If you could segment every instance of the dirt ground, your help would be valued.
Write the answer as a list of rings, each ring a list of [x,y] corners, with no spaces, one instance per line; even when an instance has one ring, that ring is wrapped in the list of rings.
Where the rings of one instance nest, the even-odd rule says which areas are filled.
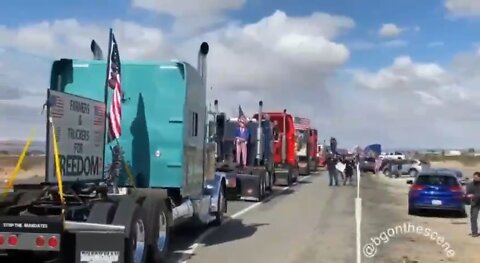
[[[22,181],[27,180],[33,182],[40,182],[44,178],[45,172],[45,156],[27,156],[24,161],[18,174],[15,180]],[[0,184],[3,185],[5,181],[9,179],[14,170],[18,160],[20,156],[4,155],[0,155]]]
[[[406,179],[393,179],[380,175],[372,175],[368,174],[362,188],[363,199],[369,200],[364,206],[364,214],[363,225],[375,224],[374,230],[382,226],[385,231],[391,228],[404,224],[422,228],[419,235],[413,230],[393,234],[388,241],[379,245],[377,254],[365,262],[397,262],[408,263],[419,262],[423,263],[438,262],[480,262],[480,255],[477,250],[480,245],[480,238],[469,237],[470,229],[469,217],[463,218],[453,214],[437,213],[429,213],[416,216],[408,216],[408,209],[407,196],[409,187],[406,183]],[[480,170],[480,166],[464,166],[457,162],[443,162],[439,163],[432,163],[432,167],[458,168],[463,171],[465,177],[470,177],[474,171]],[[379,240],[372,240],[372,238],[378,237],[381,233],[366,233],[363,238],[363,244]],[[426,228],[430,229],[430,233],[436,232],[437,237],[444,237],[443,242],[436,238],[431,239],[432,235],[427,234]],[[469,213],[469,206],[467,206],[467,213]],[[376,200],[373,204],[370,200]],[[380,196],[379,191],[384,193]]]

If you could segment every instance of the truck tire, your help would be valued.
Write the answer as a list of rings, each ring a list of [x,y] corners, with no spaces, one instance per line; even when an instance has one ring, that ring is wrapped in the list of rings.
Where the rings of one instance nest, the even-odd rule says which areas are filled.
[[[266,197],[267,179],[266,174],[263,170],[261,173],[261,191],[262,189],[261,194],[262,194],[261,198],[262,200]]]
[[[266,190],[270,193],[272,192],[273,180],[273,175],[269,172],[271,171],[266,170],[266,175],[267,181]]]
[[[227,206],[228,204],[227,199],[225,195],[226,191],[226,187],[224,182],[222,180],[220,191],[219,189],[219,194],[217,204],[218,211],[215,214],[215,219],[212,223],[212,225],[217,226],[221,225],[223,221],[225,212],[227,211]]]
[[[147,223],[149,235],[148,250],[148,254],[149,262],[163,262],[170,256],[170,247],[171,233],[173,221],[171,209],[167,205],[168,199],[159,194],[158,195],[150,194],[146,198],[142,205],[147,212]]]
[[[146,232],[146,213],[143,207],[142,207],[136,203],[136,199],[129,196],[123,196],[118,199],[118,204],[116,213],[112,222],[113,225],[124,225],[127,235],[125,239],[125,263],[146,263],[147,257]]]
[[[287,182],[287,186],[292,186],[293,184],[294,179],[292,178],[294,177],[293,172],[293,168],[289,167],[288,169]]]
[[[145,212],[141,207],[137,205],[134,211],[130,227],[130,232],[128,238],[126,239],[125,262],[128,263],[146,263],[147,254],[146,237],[146,230],[145,226],[146,221]]]

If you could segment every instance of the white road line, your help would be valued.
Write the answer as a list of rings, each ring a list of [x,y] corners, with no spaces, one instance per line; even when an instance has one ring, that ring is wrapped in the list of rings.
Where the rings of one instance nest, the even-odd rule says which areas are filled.
[[[188,261],[194,253],[196,249],[200,246],[207,237],[220,227],[216,227],[208,229],[199,236],[187,250],[179,250],[175,251],[175,252],[184,254],[178,262],[181,263],[187,263]],[[243,215],[265,202],[270,200],[281,193],[291,188],[289,185],[280,189],[280,191],[274,194],[270,195],[261,202],[255,203],[239,211],[228,218],[224,220],[223,224],[227,223],[233,219],[237,218]],[[307,176],[299,177],[299,182],[303,181],[311,177],[310,175]]]
[[[360,191],[361,173],[360,166],[358,162],[357,167],[357,195],[355,199],[355,208],[356,230],[356,261],[357,263],[361,263],[362,258],[361,249],[361,230],[362,208],[362,200],[360,196]]]

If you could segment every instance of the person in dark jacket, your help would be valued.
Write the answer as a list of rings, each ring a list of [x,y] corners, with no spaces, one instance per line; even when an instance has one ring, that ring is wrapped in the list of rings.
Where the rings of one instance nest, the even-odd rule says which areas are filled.
[[[355,168],[355,161],[352,159],[353,160],[347,159],[346,158],[344,162],[346,166],[344,172],[345,176],[344,180],[344,184],[345,186],[348,180],[349,185],[353,184],[352,183],[352,180]]]
[[[475,172],[473,175],[473,182],[472,182],[467,185],[466,192],[466,196],[471,205],[470,212],[471,229],[471,233],[473,237],[477,237],[480,235],[478,232],[478,215],[480,211],[480,172]]]
[[[327,168],[329,175],[329,186],[332,186],[334,183],[336,187],[337,186],[339,185],[338,182],[338,172],[335,166],[336,166],[338,160],[337,159],[334,153],[329,153],[327,157],[327,161],[326,162]]]

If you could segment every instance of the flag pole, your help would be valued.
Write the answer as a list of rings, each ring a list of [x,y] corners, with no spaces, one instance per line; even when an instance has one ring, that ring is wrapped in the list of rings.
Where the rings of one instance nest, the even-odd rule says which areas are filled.
[[[108,108],[107,110],[108,104],[108,84],[110,68],[111,53],[112,43],[112,37],[113,31],[111,27],[109,31],[108,50],[107,57],[106,76],[104,90],[104,95],[105,117],[104,122],[105,124],[103,138],[103,145],[105,146],[107,142],[108,144],[107,135],[107,131],[109,126],[108,121]],[[103,160],[106,160],[105,159],[105,148],[107,147],[104,147],[103,152]],[[105,171],[105,161],[104,161],[102,171]],[[105,172],[102,173],[105,174]]]

